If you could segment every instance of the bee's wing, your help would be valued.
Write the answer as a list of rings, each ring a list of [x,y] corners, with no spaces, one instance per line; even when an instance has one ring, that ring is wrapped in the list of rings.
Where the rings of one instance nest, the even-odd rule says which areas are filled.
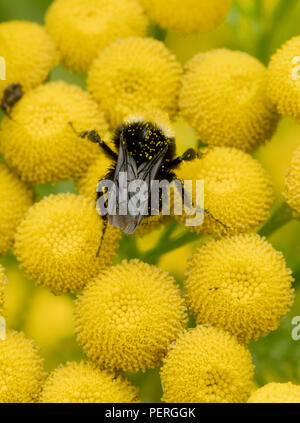
[[[131,221],[127,228],[123,232],[132,234],[137,228],[146,214],[148,214],[148,202],[150,197],[151,181],[156,179],[158,171],[161,165],[165,155],[167,151],[167,147],[157,153],[154,157],[139,166],[138,171],[138,180],[142,181],[146,183],[148,188],[148,196],[142,207],[143,213],[139,213],[138,215],[134,216],[129,216]]]
[[[137,180],[146,182],[149,191],[151,184],[151,180],[155,179],[162,162],[167,151],[167,147],[163,150],[159,151],[155,156],[137,168],[137,163],[128,151],[126,143],[121,140],[116,168],[114,178],[114,180],[117,186],[117,191],[118,201],[121,197],[121,202],[119,202],[116,215],[109,216],[109,223],[114,226],[121,228],[125,233],[132,234],[136,229],[145,215],[148,211],[148,200],[145,204],[145,208],[144,213],[138,213],[136,216],[128,213],[126,215],[120,214],[120,212],[122,205],[122,200],[126,202],[126,209],[127,211],[128,199],[127,189],[130,183]],[[119,176],[121,172],[126,172],[127,174],[126,186],[121,183],[120,182]]]

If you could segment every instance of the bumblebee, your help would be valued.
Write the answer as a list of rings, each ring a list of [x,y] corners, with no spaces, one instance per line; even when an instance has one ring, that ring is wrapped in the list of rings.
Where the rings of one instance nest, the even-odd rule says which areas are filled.
[[[122,172],[127,176],[127,186],[133,181],[142,181],[150,188],[152,180],[172,182],[177,179],[174,170],[184,161],[189,161],[194,160],[197,156],[196,151],[191,148],[180,156],[176,156],[176,145],[174,136],[162,126],[156,122],[149,121],[142,118],[132,118],[118,125],[113,136],[113,141],[116,152],[106,143],[102,140],[99,134],[95,130],[89,131],[77,132],[71,121],[69,123],[74,132],[80,137],[88,140],[99,145],[104,152],[112,161],[112,166],[105,178],[113,183],[116,188],[117,196],[121,195],[122,188],[119,184],[119,177]],[[128,214],[124,215],[120,213],[118,206],[115,213],[100,214],[104,220],[104,229],[99,249],[97,255],[99,252],[107,224],[108,223],[120,229],[127,234],[133,234],[143,219],[150,215],[155,214],[149,205],[149,210],[148,214],[140,213],[134,215]],[[97,200],[104,195],[104,191],[100,190],[97,193]],[[151,196],[151,189],[148,191]],[[210,213],[203,209],[202,212],[206,212]]]

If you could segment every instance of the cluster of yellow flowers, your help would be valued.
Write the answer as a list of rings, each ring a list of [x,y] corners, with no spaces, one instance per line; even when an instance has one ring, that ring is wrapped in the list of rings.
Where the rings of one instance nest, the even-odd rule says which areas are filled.
[[[163,402],[300,402],[300,387],[290,384],[269,384],[253,393],[254,366],[247,343],[276,329],[293,302],[292,276],[281,253],[255,231],[268,219],[273,199],[272,184],[261,164],[249,154],[271,137],[275,130],[280,114],[299,118],[300,84],[292,79],[292,61],[300,44],[300,38],[290,40],[272,59],[268,69],[247,53],[222,49],[200,54],[191,59],[184,69],[164,43],[146,36],[149,18],[164,27],[189,32],[210,30],[226,17],[231,0],[175,0],[54,0],[46,15],[45,28],[34,23],[14,21],[0,24],[0,53],[7,61],[7,81],[0,81],[0,93],[12,82],[19,82],[24,89],[24,96],[13,108],[11,116],[2,118],[0,130],[0,151],[5,161],[0,163],[0,254],[4,255],[13,247],[17,259],[27,276],[37,284],[50,289],[54,294],[75,293],[75,322],[77,338],[87,357],[85,361],[65,363],[47,376],[36,346],[21,333],[8,329],[5,340],[0,340],[0,402],[139,402],[138,391],[123,373],[142,371],[162,365],[160,373],[163,387]],[[183,294],[171,275],[137,258],[113,264],[121,235],[118,229],[108,226],[98,258],[96,253],[104,224],[95,210],[96,183],[106,174],[112,163],[96,146],[77,136],[67,122],[72,121],[77,131],[95,130],[110,143],[111,133],[122,120],[135,113],[168,115],[163,124],[180,113],[208,147],[201,148],[195,160],[183,164],[177,171],[178,179],[205,180],[205,206],[210,211],[201,227],[191,227],[195,232],[213,235],[212,239],[194,252],[188,263]],[[87,91],[63,82],[44,82],[59,59],[71,71],[87,73]],[[300,149],[294,155],[287,177],[286,195],[289,205],[300,213]],[[48,196],[34,204],[33,184],[75,181],[78,194],[64,193]],[[0,314],[3,314],[5,271],[0,265]],[[140,236],[166,221],[158,217],[141,227]],[[197,327],[187,329],[188,312],[196,317]],[[175,216],[183,226],[185,216]]]

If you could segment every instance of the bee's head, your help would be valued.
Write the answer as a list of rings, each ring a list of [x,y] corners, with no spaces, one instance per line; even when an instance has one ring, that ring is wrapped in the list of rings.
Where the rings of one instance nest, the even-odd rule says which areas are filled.
[[[139,124],[145,127],[145,130],[150,129],[150,130],[155,128],[155,131],[159,131],[162,137],[164,137],[167,139],[172,139],[175,135],[168,116],[167,114],[157,110],[149,112],[146,112],[138,114],[129,115],[125,118],[123,122],[124,126],[131,125]]]

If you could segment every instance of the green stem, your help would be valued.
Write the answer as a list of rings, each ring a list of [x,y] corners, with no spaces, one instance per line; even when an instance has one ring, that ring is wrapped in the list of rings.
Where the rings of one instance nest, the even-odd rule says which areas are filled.
[[[257,50],[256,57],[266,64],[268,63],[270,51],[270,46],[273,34],[276,33],[277,28],[285,17],[286,15],[296,3],[297,0],[280,0],[273,14],[271,23],[267,27],[263,29],[257,43]]]
[[[270,218],[260,230],[258,233],[262,236],[268,237],[274,233],[276,231],[294,218],[292,209],[284,202],[279,207],[271,216]]]
[[[252,14],[255,20],[258,21],[261,19],[263,12],[263,8],[262,1],[260,0],[254,0],[253,5]]]
[[[155,24],[150,28],[150,32],[152,36],[152,37],[162,42],[166,42],[165,41],[167,34],[167,30],[164,29],[159,26],[160,25]]]
[[[191,232],[186,232],[178,236],[170,239],[169,241],[159,246],[160,247],[156,246],[148,251],[142,255],[142,260],[152,264],[156,264],[161,256],[185,245],[195,241],[199,239],[199,235],[195,233]]]
[[[155,249],[159,249],[165,245],[165,243],[169,241],[170,237],[178,225],[176,221],[174,219],[165,229],[162,234],[158,241],[156,247],[155,245]]]
[[[137,244],[137,238],[131,235],[127,235],[123,234],[120,244],[118,258],[120,261],[124,259],[128,259],[129,260],[134,258],[138,258],[140,256],[140,252],[138,247]]]

